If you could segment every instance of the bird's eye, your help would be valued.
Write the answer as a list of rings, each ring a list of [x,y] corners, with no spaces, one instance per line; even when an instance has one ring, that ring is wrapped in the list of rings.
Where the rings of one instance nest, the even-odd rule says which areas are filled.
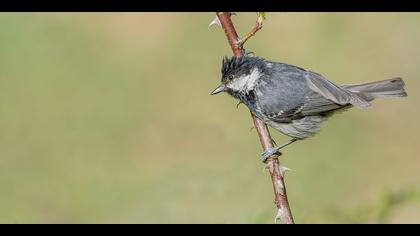
[[[227,79],[229,80],[227,81],[232,81],[233,80],[233,76],[229,76]]]

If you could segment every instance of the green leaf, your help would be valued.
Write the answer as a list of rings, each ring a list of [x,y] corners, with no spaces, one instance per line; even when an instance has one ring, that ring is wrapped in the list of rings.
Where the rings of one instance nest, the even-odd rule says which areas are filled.
[[[256,12],[256,13],[258,17],[257,21],[260,23],[262,23],[266,18],[266,12]]]

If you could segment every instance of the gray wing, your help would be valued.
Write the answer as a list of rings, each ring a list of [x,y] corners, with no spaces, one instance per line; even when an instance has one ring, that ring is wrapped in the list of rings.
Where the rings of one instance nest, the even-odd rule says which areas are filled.
[[[340,87],[329,81],[318,74],[310,71],[306,71],[305,76],[307,80],[308,85],[310,89],[319,94],[325,98],[333,102],[341,105],[345,105],[349,104],[362,107],[366,107],[370,106],[369,102],[367,101],[357,94],[350,91],[342,87]]]
[[[306,97],[306,100],[301,111],[302,115],[305,116],[316,115],[325,114],[331,111],[332,111],[345,107],[349,106],[351,104],[341,105],[330,100],[326,98],[318,93],[313,91]]]
[[[325,114],[331,111],[351,105],[366,107],[371,105],[368,102],[357,94],[349,91],[332,83],[316,73],[291,65],[280,63],[272,63],[275,65],[272,69],[275,71],[272,75],[262,79],[257,93],[264,96],[259,96],[259,105],[261,112],[271,120],[284,123],[307,116]]]
[[[350,104],[341,105],[334,102],[330,100],[315,92],[311,91],[305,98],[304,102],[301,103],[287,110],[283,110],[276,115],[272,114],[269,119],[279,122],[289,122],[293,120],[300,119],[307,116],[311,116],[328,115],[332,111],[336,110],[350,106]]]
[[[303,71],[298,68],[284,64],[274,63],[269,75],[261,78],[260,83],[257,87],[256,94],[258,97],[258,102],[262,113],[271,120],[284,123],[289,122],[294,118],[294,116],[300,112],[305,102],[305,98],[310,90],[309,90]]]

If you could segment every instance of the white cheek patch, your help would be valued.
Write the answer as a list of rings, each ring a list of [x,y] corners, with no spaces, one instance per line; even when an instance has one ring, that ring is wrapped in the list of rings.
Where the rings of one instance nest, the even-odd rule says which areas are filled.
[[[248,92],[251,90],[253,90],[256,85],[256,83],[261,76],[261,74],[257,68],[254,68],[250,74],[242,76],[236,79],[231,83],[227,85],[227,87],[235,91],[243,91]]]
[[[236,79],[232,82],[228,84],[227,83],[227,87],[235,91],[243,91],[246,86],[246,85],[249,75],[245,75],[247,76],[242,76]]]

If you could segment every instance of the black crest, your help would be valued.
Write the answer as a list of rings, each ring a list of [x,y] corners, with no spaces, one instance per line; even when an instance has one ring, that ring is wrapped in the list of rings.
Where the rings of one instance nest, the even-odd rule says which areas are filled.
[[[226,77],[228,75],[243,69],[247,69],[249,67],[248,62],[248,57],[244,56],[245,57],[234,57],[230,58],[226,57],[223,58],[221,73],[222,73],[222,77]]]

